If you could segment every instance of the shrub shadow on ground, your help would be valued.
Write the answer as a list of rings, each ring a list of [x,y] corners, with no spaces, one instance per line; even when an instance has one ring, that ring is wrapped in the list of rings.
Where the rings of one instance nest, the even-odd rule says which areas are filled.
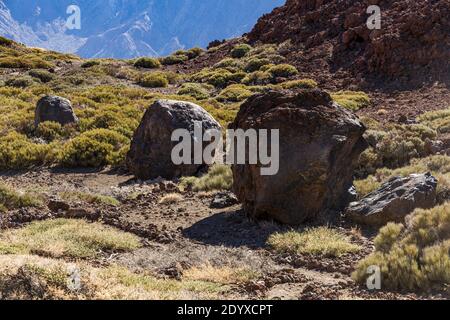
[[[183,230],[183,236],[190,239],[207,245],[231,247],[233,248],[240,247],[247,247],[253,249],[260,249],[265,247],[267,240],[271,234],[281,230],[281,227],[274,223],[268,222],[257,222],[249,220],[242,210],[232,210],[218,213],[204,219]]]

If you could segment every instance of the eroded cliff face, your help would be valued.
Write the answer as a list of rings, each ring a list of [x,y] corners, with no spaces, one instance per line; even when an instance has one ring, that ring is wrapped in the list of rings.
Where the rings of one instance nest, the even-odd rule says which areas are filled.
[[[365,77],[369,75],[380,75],[384,77],[395,78],[403,82],[422,82],[441,81],[448,82],[450,78],[450,0],[417,1],[405,0],[288,0],[286,5],[261,18],[248,36],[252,42],[260,41],[270,43],[280,43],[290,39],[293,44],[291,58],[300,62],[311,61],[315,68],[321,68],[333,71],[348,69],[357,77]],[[381,10],[381,30],[370,30],[367,26],[367,22],[371,15],[366,12],[370,5],[378,5]]]

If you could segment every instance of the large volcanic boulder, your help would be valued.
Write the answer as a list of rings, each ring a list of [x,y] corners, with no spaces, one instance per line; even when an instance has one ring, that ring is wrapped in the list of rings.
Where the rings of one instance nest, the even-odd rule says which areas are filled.
[[[279,172],[275,175],[261,176],[260,165],[233,165],[234,191],[244,206],[245,210],[250,217],[258,219],[273,219],[282,223],[296,225],[315,218],[331,209],[342,209],[350,202],[350,191],[353,181],[353,172],[360,154],[366,147],[366,143],[362,136],[366,129],[354,114],[334,103],[327,92],[316,90],[286,91],[272,91],[252,97],[243,104],[231,128],[236,129],[279,129]],[[272,147],[269,141],[269,152]]]
[[[437,190],[437,180],[429,173],[426,174],[414,174],[407,177],[395,177],[382,185],[380,189],[371,193],[359,201],[351,203],[346,211],[346,215],[351,219],[358,223],[381,226],[391,222],[397,222],[402,223],[405,221],[405,217],[412,213],[416,208],[428,209],[433,208],[437,202],[436,188]]]
[[[173,132],[178,129],[185,129],[189,131],[192,137],[192,145],[194,142],[194,122],[201,122],[203,132],[210,129],[214,129],[221,130],[221,126],[211,115],[198,105],[188,102],[165,100],[159,100],[154,103],[146,112],[139,126],[134,135],[130,150],[127,156],[127,165],[130,171],[137,177],[143,180],[154,179],[159,177],[170,179],[182,176],[190,176],[194,175],[204,168],[207,164],[188,164],[178,165],[174,164],[171,157],[173,148],[180,142],[171,142]],[[192,159],[191,163],[194,163],[194,156],[192,151]]]
[[[71,102],[67,99],[61,97],[55,96],[45,96],[38,101],[35,111],[35,124],[36,128],[41,122],[49,121],[56,122],[62,125],[65,125],[78,122],[78,119],[73,110]]]

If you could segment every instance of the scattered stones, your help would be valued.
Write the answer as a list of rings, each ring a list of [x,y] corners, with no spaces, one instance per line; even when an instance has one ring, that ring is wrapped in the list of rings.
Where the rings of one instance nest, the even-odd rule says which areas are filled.
[[[173,132],[178,129],[187,129],[193,138],[194,128],[194,122],[201,122],[202,126],[203,132],[210,129],[221,129],[219,123],[209,114],[204,109],[197,105],[189,102],[166,100],[158,100],[147,110],[139,126],[134,135],[130,150],[127,157],[127,164],[130,171],[138,178],[144,180],[154,179],[158,177],[162,177],[166,179],[171,179],[182,176],[191,176],[196,174],[201,170],[205,168],[207,164],[191,164],[175,165],[171,157],[173,149],[179,142],[172,142],[171,139]],[[194,163],[194,153],[192,152],[191,163]]]
[[[329,94],[315,88],[314,90],[286,91],[272,91],[252,97],[243,104],[231,128],[236,129],[279,129],[280,138],[279,149],[279,172],[275,175],[262,177],[259,165],[236,165],[232,166],[234,178],[234,191],[244,206],[245,211],[251,218],[262,219],[273,219],[282,223],[296,225],[316,218],[325,211],[335,209],[339,210],[347,206],[351,198],[349,192],[353,183],[353,172],[360,154],[365,150],[367,144],[363,137],[365,127],[354,114],[334,103]]]
[[[381,226],[391,222],[404,222],[405,217],[411,213],[417,208],[428,209],[434,207],[437,201],[436,196],[437,180],[429,173],[425,174],[415,174],[405,178],[401,177],[395,177],[381,186],[381,188],[371,193],[361,200],[350,204],[345,213],[349,218],[358,223]]]
[[[220,192],[215,195],[210,205],[210,208],[215,209],[222,209],[230,207],[234,205],[238,204],[238,199],[233,193],[226,191],[224,192]]]
[[[38,127],[40,123],[47,121],[57,122],[62,125],[65,125],[78,122],[78,119],[73,110],[71,102],[67,99],[61,97],[55,96],[45,96],[38,101],[35,112],[35,127]]]
[[[70,208],[70,205],[67,203],[63,201],[55,200],[50,200],[48,204],[48,207],[52,212],[57,213],[61,211],[67,212]]]

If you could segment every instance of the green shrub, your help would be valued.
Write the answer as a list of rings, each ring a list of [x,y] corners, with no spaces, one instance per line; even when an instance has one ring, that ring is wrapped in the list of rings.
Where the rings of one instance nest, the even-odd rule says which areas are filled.
[[[135,67],[140,68],[144,68],[153,69],[161,67],[161,64],[159,60],[154,58],[143,57],[138,59],[137,59],[134,64]]]
[[[101,167],[109,164],[116,165],[123,162],[125,153],[124,150],[130,142],[129,139],[113,131],[105,129],[95,129],[97,130],[88,131],[73,139],[63,147],[61,158],[61,164],[68,167]]]
[[[233,177],[232,172],[230,167],[225,165],[219,165],[215,164],[209,169],[208,173],[203,176],[199,178],[195,177],[186,177],[182,178],[180,184],[182,188],[190,187],[195,191],[199,191],[230,190],[232,186],[233,181]]]
[[[341,92],[332,93],[331,95],[334,101],[343,107],[353,111],[356,111],[362,108],[366,107],[370,105],[371,101],[369,97],[366,93],[362,92],[346,91],[339,91]]]
[[[318,87],[318,86],[317,82],[311,79],[300,79],[302,80],[298,80],[288,81],[280,84],[280,86],[284,89],[310,89]]]
[[[201,55],[204,51],[202,48],[194,47],[196,48],[192,48],[187,51],[186,54],[190,60],[196,58]]]
[[[224,88],[229,85],[233,83],[239,83],[245,76],[245,72],[239,72],[233,73],[228,70],[219,68],[217,69],[205,69],[191,76],[191,81],[196,82],[208,83],[218,88]]]
[[[166,76],[162,73],[150,73],[141,77],[139,81],[139,85],[149,88],[164,88],[168,86],[169,82]]]
[[[210,92],[214,87],[211,86],[206,84],[190,83],[184,83],[181,87],[179,91],[176,93],[179,95],[187,95],[193,97],[198,100],[202,100],[207,99],[210,97]]]
[[[160,58],[160,63],[163,65],[174,65],[182,63],[188,60],[189,60],[188,56],[183,54],[184,55],[178,55],[174,54],[166,57]]]
[[[418,117],[418,121],[423,124],[433,129],[442,134],[450,133],[450,109],[445,109],[447,110],[442,110],[429,112],[422,115]]]
[[[276,65],[269,68],[267,71],[274,78],[279,78],[277,77],[285,78],[289,78],[298,74],[299,73],[297,69],[293,66],[288,64],[279,64],[281,65]]]
[[[231,58],[225,58],[214,65],[215,68],[223,68],[221,69],[235,68],[239,69],[241,66],[241,61]]]
[[[9,79],[4,83],[8,86],[20,88],[26,88],[34,84],[33,78],[32,78],[28,76],[20,76],[22,77],[13,78]]]
[[[253,93],[249,88],[244,85],[238,84],[233,84],[222,90],[218,96],[217,95],[217,100],[223,102],[240,102],[248,98],[253,95]]]
[[[271,82],[272,79],[271,75],[267,72],[261,71],[257,71],[247,75],[242,79],[242,83],[246,85],[265,85]]]
[[[0,168],[5,169],[27,169],[34,166],[38,166],[54,162],[56,157],[55,152],[56,146],[52,145],[34,143],[26,137],[26,136],[13,131],[0,138]]]
[[[54,79],[54,75],[48,71],[47,70],[39,69],[34,69],[36,70],[31,70],[27,73],[32,77],[38,79],[42,82],[45,83],[52,81]]]
[[[249,72],[254,72],[260,70],[261,67],[265,66],[270,64],[271,62],[270,60],[265,58],[261,59],[255,58],[251,58],[246,64],[244,68],[245,71],[251,73]]]
[[[39,57],[32,55],[25,55],[17,57],[0,57],[0,68],[9,68],[30,69],[48,69],[52,67],[51,63],[46,61]]]
[[[250,45],[246,44],[239,44],[234,47],[231,52],[231,56],[234,58],[241,58],[245,56],[250,52],[252,48]]]
[[[370,266],[378,266],[381,271],[383,289],[402,291],[428,290],[434,288],[442,288],[450,282],[450,203],[428,210],[418,209],[408,218],[406,226],[390,224],[381,229],[375,240],[376,250],[373,254],[361,261],[353,275],[354,279],[363,285],[367,279],[367,271]]]
[[[38,125],[38,126],[36,130],[36,135],[46,140],[47,141],[53,141],[63,136],[63,128],[60,123],[54,122],[43,122]]]
[[[90,68],[101,64],[100,61],[96,60],[89,60],[81,64],[81,67],[84,68]]]

